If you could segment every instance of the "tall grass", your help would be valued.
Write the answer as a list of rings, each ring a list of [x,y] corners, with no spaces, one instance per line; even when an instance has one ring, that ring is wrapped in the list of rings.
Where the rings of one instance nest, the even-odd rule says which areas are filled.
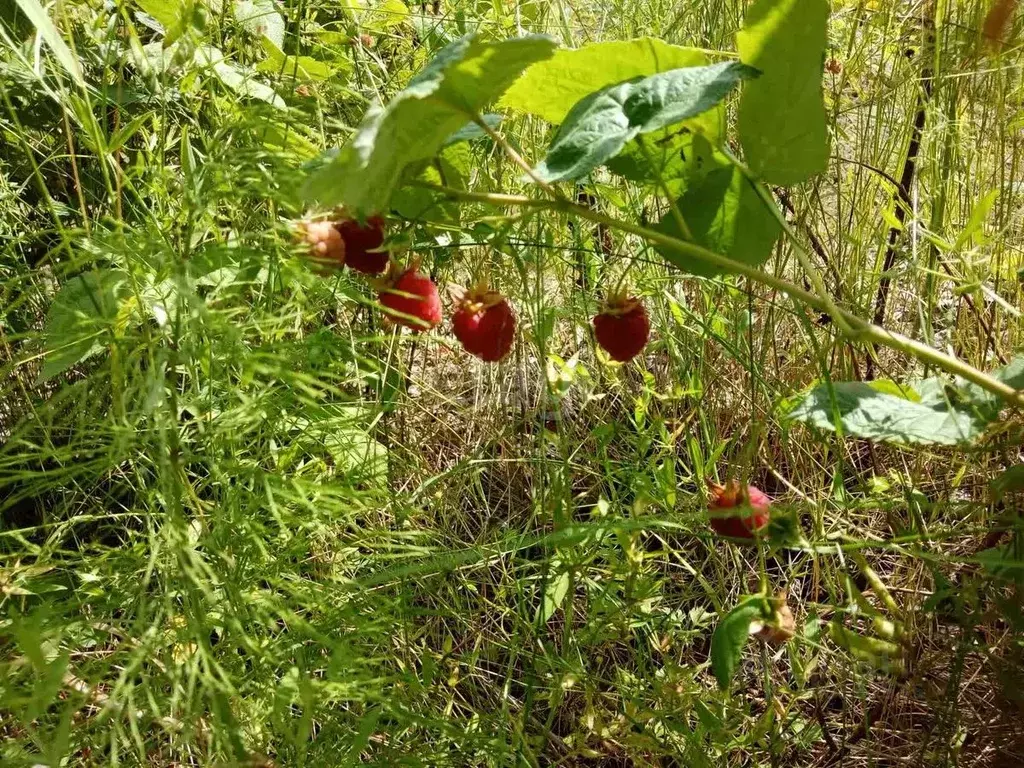
[[[1013,414],[998,440],[973,450],[885,448],[780,424],[779,401],[818,378],[909,377],[927,372],[904,357],[846,340],[822,317],[746,280],[686,278],[638,241],[553,213],[505,220],[482,208],[425,211],[393,233],[442,282],[463,282],[485,266],[518,308],[522,330],[510,360],[492,368],[470,360],[444,332],[412,338],[383,324],[365,284],[347,274],[317,275],[291,244],[303,162],[346,139],[368,105],[397,91],[450,35],[548,31],[567,44],[651,34],[679,44],[730,50],[746,4],[732,0],[677,4],[650,2],[413,5],[404,21],[395,6],[358,25],[334,4],[286,2],[287,51],[329,62],[336,76],[303,83],[274,68],[256,75],[287,104],[280,110],[237,91],[183,53],[178,68],[160,71],[153,31],[134,4],[58,4],[49,10],[91,86],[79,89],[16,11],[0,25],[0,214],[3,389],[0,398],[0,755],[10,765],[829,765],[833,764],[1014,765],[1024,760],[1017,497],[994,502],[988,482],[1020,459],[1019,419]],[[1017,19],[1001,54],[984,53],[979,36],[983,2],[835,3],[825,86],[835,131],[829,172],[785,198],[790,219],[839,303],[872,318],[887,280],[884,323],[988,370],[1021,346],[1021,74]],[[59,285],[96,267],[124,270],[127,291],[98,354],[44,382],[43,321]],[[753,480],[796,514],[812,547],[766,554],[717,540],[706,526],[705,480]],[[716,691],[707,663],[716,615],[761,585],[790,594],[801,632],[786,648],[751,644],[730,696]],[[823,622],[852,606],[852,582],[885,614],[854,553],[861,551],[894,596],[909,636],[905,675],[881,673],[824,637]],[[625,272],[651,308],[656,340],[637,364],[610,367],[596,354],[588,325],[601,294]],[[264,60],[256,39],[224,6],[182,39],[215,45],[240,66]],[[662,202],[611,177],[601,177],[579,197],[629,220],[653,220]],[[469,180],[480,188],[517,190],[520,173],[488,142],[464,149]],[[502,126],[530,160],[541,157],[550,130],[522,117]],[[998,194],[982,223],[957,250],[950,248],[990,191]],[[766,269],[798,276],[790,246],[782,243]],[[918,138],[902,214],[897,200],[914,130]],[[366,30],[373,44],[346,42]]]

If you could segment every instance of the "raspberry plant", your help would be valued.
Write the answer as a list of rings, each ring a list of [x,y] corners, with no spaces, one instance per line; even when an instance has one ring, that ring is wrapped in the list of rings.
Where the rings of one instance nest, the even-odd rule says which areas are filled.
[[[48,5],[18,0],[0,18],[0,344],[5,376],[0,415],[0,763],[15,765],[822,765],[842,762],[998,765],[1024,762],[1015,703],[1021,681],[1020,406],[1024,404],[1020,280],[1019,16],[1014,0],[909,5],[791,0],[662,3],[454,3],[159,0]]]

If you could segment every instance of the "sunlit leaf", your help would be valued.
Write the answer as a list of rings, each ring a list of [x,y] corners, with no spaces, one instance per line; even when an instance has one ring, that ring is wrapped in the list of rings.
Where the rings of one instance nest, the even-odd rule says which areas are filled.
[[[148,14],[158,21],[165,32],[171,30],[179,24],[184,12],[184,3],[180,0],[137,0],[137,4]]]
[[[760,265],[768,258],[781,231],[781,226],[750,182],[738,168],[728,167],[710,172],[700,183],[691,187],[678,202],[679,211],[695,242],[715,252],[750,265]],[[701,276],[713,276],[721,272],[718,268],[696,259],[689,259],[673,249],[658,247],[659,252],[669,261],[684,271]],[[684,234],[674,213],[669,210],[655,228],[678,239],[689,239]]]
[[[930,444],[951,445],[969,442],[983,433],[986,423],[972,410],[943,402],[916,402],[910,397],[902,397],[866,382],[841,382],[830,385],[820,384],[795,399],[795,406],[784,414],[785,418],[802,422],[820,429],[836,431],[838,425],[845,435],[883,442],[926,445]]]
[[[962,389],[963,394],[967,401],[977,408],[982,417],[990,420],[996,418],[1005,405],[1004,401],[997,395],[973,383],[964,383]],[[990,372],[989,376],[1019,392],[1024,391],[1024,356],[1018,356],[1011,360],[1008,364]]]
[[[258,71],[300,80],[321,81],[329,78],[332,74],[332,69],[328,64],[309,56],[296,56],[285,54],[269,37],[264,37],[262,43],[268,57],[255,66]]]
[[[96,270],[67,280],[49,308],[44,329],[45,345],[47,352],[38,381],[45,381],[101,352],[108,344],[107,332],[116,320],[122,299],[128,294],[128,274],[118,270]]]
[[[557,133],[545,158],[534,171],[542,180],[551,181],[578,179],[618,154],[628,142],[640,135],[653,132],[703,113],[718,104],[740,80],[757,76],[757,71],[738,62],[726,62],[707,66],[677,69],[636,80],[616,84],[589,95],[573,106]]]
[[[610,171],[629,180],[648,184],[670,195],[678,195],[691,184],[697,182],[712,170],[728,165],[728,159],[714,148],[720,143],[723,132],[723,110],[721,104],[696,117],[635,139],[627,144],[619,154],[605,163]]]
[[[385,32],[399,26],[408,19],[410,12],[408,6],[401,0],[383,0],[372,8],[363,14],[361,25],[373,32]]]
[[[838,645],[847,651],[856,659],[883,671],[898,673],[903,669],[902,651],[900,646],[886,640],[865,636],[851,630],[834,620],[829,626],[829,636]]]
[[[465,141],[473,141],[488,137],[487,134],[480,126],[473,122],[469,122],[462,128],[454,133],[445,140],[444,145],[447,146]],[[482,116],[484,123],[493,129],[497,128],[502,121],[502,116],[494,114],[487,114]]]
[[[330,161],[311,174],[303,188],[304,196],[323,205],[343,204],[355,213],[372,213],[385,209],[404,168],[413,162],[433,157],[448,137],[464,126],[468,119],[497,98],[530,63],[550,56],[555,46],[554,40],[537,35],[492,43],[482,42],[469,35],[445,47],[386,107],[370,110],[354,138]]]
[[[265,37],[272,41],[279,50],[283,48],[284,43],[285,27],[284,19],[278,11],[273,0],[237,0],[234,4],[234,15],[236,20],[247,30],[258,39]]]
[[[737,47],[742,61],[763,71],[763,76],[745,86],[740,102],[738,130],[747,163],[757,176],[769,183],[788,185],[803,181],[825,169],[828,156],[826,117],[821,84],[829,9],[827,0],[757,0],[748,10],[743,27],[737,35]]]
[[[195,53],[195,62],[201,66],[210,68],[223,84],[240,95],[257,99],[282,109],[286,106],[282,98],[271,88],[253,77],[251,73],[227,61],[220,50],[211,46],[199,46]]]
[[[980,231],[999,196],[999,189],[993,189],[983,196],[975,205],[972,210],[967,224],[956,240],[953,249],[959,251],[973,242]]]
[[[633,40],[592,43],[575,50],[559,50],[549,59],[532,65],[508,90],[499,102],[501,107],[538,116],[554,124],[560,124],[578,101],[606,86],[679,68],[707,65],[706,55],[700,50],[672,45],[655,38],[642,38]]]
[[[568,593],[571,583],[571,576],[568,570],[562,570],[551,578],[546,584],[541,611],[541,621],[547,621],[561,605]],[[558,563],[552,563],[552,567],[557,567]]]
[[[770,612],[770,606],[763,596],[747,596],[731,609],[719,622],[712,636],[710,654],[712,670],[721,690],[727,690],[742,657],[742,653],[749,636],[751,623]]]

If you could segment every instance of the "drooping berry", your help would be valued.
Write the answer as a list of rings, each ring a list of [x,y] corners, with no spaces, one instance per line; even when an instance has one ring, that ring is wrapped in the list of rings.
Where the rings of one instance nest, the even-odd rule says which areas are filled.
[[[378,274],[384,271],[388,264],[389,256],[386,250],[381,250],[385,237],[385,220],[375,214],[362,223],[354,219],[346,219],[336,224],[344,241],[347,265],[354,270],[367,274]]]
[[[755,532],[766,526],[770,519],[770,511],[771,499],[765,494],[753,485],[747,486],[744,492],[736,481],[731,481],[725,486],[709,483],[712,496],[709,505],[710,526],[720,535],[729,537],[750,539],[754,537]]]
[[[637,355],[647,343],[650,333],[650,322],[643,304],[636,298],[613,299],[607,303],[602,312],[593,318],[595,334],[598,343],[612,359],[621,362],[627,362]]]
[[[333,221],[310,221],[302,224],[299,229],[302,240],[308,245],[310,259],[323,267],[339,268],[344,265],[346,258],[346,243]]]
[[[453,317],[453,329],[456,337],[467,351],[486,362],[495,362],[504,358],[512,348],[516,326],[516,317],[508,300],[498,292],[490,291],[484,287],[464,295]]]
[[[413,267],[401,273],[393,283],[379,292],[378,299],[390,319],[415,331],[429,330],[440,323],[442,319],[442,309],[440,297],[436,286],[430,278],[419,273],[417,268]]]

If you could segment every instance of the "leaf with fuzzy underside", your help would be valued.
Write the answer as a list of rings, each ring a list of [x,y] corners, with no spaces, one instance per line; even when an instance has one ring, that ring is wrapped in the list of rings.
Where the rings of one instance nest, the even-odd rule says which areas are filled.
[[[387,106],[369,111],[351,142],[307,179],[303,189],[303,196],[324,206],[344,204],[355,215],[372,214],[386,209],[403,171],[410,163],[434,157],[448,138],[499,96],[532,63],[550,56],[557,44],[547,36],[534,35],[493,43],[482,42],[470,35],[447,45]]]
[[[545,158],[534,171],[544,182],[579,179],[617,155],[636,137],[657,131],[701,114],[717,106],[741,80],[757,77],[757,70],[737,62],[725,62],[702,67],[687,67],[608,86],[586,97],[573,106],[556,135]]]

